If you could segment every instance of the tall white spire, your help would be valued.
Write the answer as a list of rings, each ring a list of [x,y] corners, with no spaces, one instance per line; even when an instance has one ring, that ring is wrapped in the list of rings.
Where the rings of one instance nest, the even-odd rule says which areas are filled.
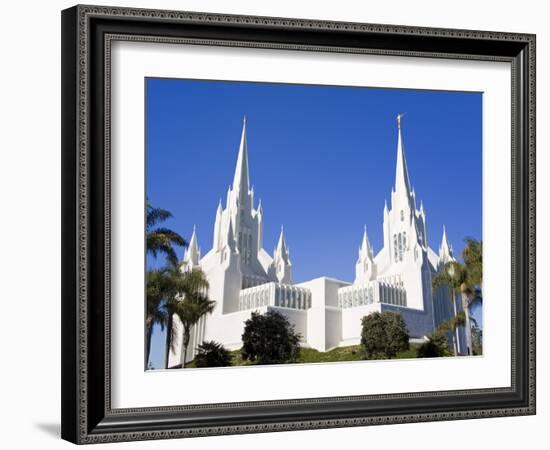
[[[200,251],[198,247],[198,242],[196,232],[196,228],[197,227],[193,226],[193,232],[185,255],[184,262],[188,266],[194,267],[199,264],[200,255]]]
[[[281,259],[286,263],[290,262],[289,261],[289,254],[284,235],[284,229],[282,225],[281,224],[281,229],[278,243],[276,248],[275,255],[275,259]]]
[[[397,114],[398,137],[396,169],[395,178],[395,192],[398,194],[405,194],[406,198],[409,199],[411,195],[411,190],[408,172],[404,150],[401,127],[401,121],[404,113]]]
[[[222,205],[221,198],[220,198],[217,209],[216,214],[216,216],[214,228],[213,247],[215,250],[219,250],[220,246],[220,240],[222,220],[222,214],[223,210]]]
[[[454,259],[452,253],[452,249],[448,241],[446,231],[445,225],[443,225],[443,231],[442,240],[439,249],[439,253],[440,261],[441,263],[445,263]]]
[[[233,182],[233,192],[239,192],[239,194],[248,194],[249,189],[248,157],[246,135],[246,116],[244,116],[241,138]]]
[[[283,226],[281,226],[281,230],[277,246],[274,251],[273,263],[274,273],[277,279],[281,283],[292,284],[292,265],[290,261],[288,248],[287,248],[285,239]]]
[[[359,259],[372,258],[372,248],[368,238],[366,224],[364,227],[364,232],[362,241],[361,246],[359,252]]]
[[[370,281],[376,274],[376,268],[374,262],[373,253],[371,245],[368,238],[367,232],[366,225],[364,227],[364,231],[361,245],[359,249],[358,259],[356,265],[356,274],[355,283],[362,283]]]

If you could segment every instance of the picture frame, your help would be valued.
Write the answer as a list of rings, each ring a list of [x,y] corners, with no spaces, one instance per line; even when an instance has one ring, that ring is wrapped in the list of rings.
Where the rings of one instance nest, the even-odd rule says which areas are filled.
[[[263,17],[77,5],[62,12],[62,403],[62,437],[77,444],[324,428],[479,418],[535,414],[535,54],[535,35],[525,34]],[[171,44],[185,41],[193,45],[288,50],[408,57],[415,59],[432,58],[456,61],[497,61],[509,63],[511,67],[511,229],[511,306],[510,317],[511,361],[510,386],[486,388],[306,398],[130,408],[112,408],[112,394],[111,313],[111,207],[110,186],[114,175],[111,171],[110,72],[112,43],[119,40]]]

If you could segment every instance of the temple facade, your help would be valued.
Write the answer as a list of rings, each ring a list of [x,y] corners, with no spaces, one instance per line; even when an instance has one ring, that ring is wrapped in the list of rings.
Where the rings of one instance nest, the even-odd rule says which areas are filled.
[[[204,317],[191,331],[191,341],[188,351],[188,360],[193,359],[197,345],[204,341],[215,340],[231,350],[241,348],[244,323],[255,310],[261,313],[275,310],[285,315],[302,338],[301,345],[324,351],[340,346],[356,345],[360,342],[362,317],[376,311],[381,312],[388,311],[399,312],[406,322],[412,342],[420,342],[440,324],[461,310],[461,303],[458,298],[453,300],[449,290],[444,287],[432,291],[432,276],[454,257],[444,229],[438,253],[428,246],[426,215],[422,202],[418,208],[415,194],[410,181],[405,157],[401,123],[402,115],[397,115],[397,153],[394,185],[391,194],[390,206],[384,204],[382,225],[383,247],[376,254],[369,240],[366,227],[363,231],[355,265],[355,279],[350,282],[323,276],[306,282],[294,283],[290,255],[282,226],[277,246],[270,255],[263,247],[263,211],[261,203],[256,204],[250,183],[245,118],[243,125],[233,181],[226,194],[225,206],[220,202],[215,213],[213,232],[213,246],[203,257],[200,251],[195,228],[183,260],[182,270],[202,269],[209,282],[209,297],[217,302],[214,312]],[[174,326],[177,339],[169,355],[168,367],[181,367],[183,355],[181,322],[174,315]],[[459,352],[465,346],[463,334],[459,334]]]

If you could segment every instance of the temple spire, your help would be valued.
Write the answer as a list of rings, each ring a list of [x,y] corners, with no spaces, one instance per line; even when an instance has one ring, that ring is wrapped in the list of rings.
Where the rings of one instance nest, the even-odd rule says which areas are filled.
[[[289,251],[285,241],[284,232],[283,226],[281,224],[281,230],[279,238],[278,243],[274,251],[274,262],[276,263],[280,261],[283,261],[285,265],[290,265]]]
[[[292,284],[292,267],[289,256],[289,251],[286,245],[284,234],[283,226],[281,226],[281,231],[278,243],[276,248],[275,248],[273,260],[273,265],[275,276],[280,283]]]
[[[234,192],[244,193],[248,194],[249,188],[248,156],[246,134],[246,116],[244,116],[241,138],[237,160],[232,188]]]
[[[284,229],[282,224],[278,243],[276,249],[276,256],[281,258],[286,262],[288,263],[288,260],[289,256],[284,235]]]
[[[198,242],[196,232],[196,228],[197,227],[193,226],[193,231],[186,254],[184,260],[188,264],[194,266],[198,265],[200,257],[200,252],[198,246]]]
[[[439,248],[439,253],[440,261],[443,263],[447,262],[453,259],[452,250],[452,249],[448,241],[445,225],[443,225],[443,232],[441,244]]]
[[[361,283],[369,281],[375,276],[376,269],[371,245],[368,238],[367,232],[366,225],[364,227],[364,231],[361,245],[359,249],[358,258],[356,265],[356,274],[355,283]]]
[[[404,152],[401,127],[401,122],[404,115],[403,113],[399,113],[397,117],[398,134],[397,155],[396,169],[395,180],[395,191],[397,194],[404,193],[408,199],[410,195],[411,190],[406,160]]]
[[[359,252],[359,257],[360,259],[371,258],[372,256],[372,249],[368,237],[366,225],[364,225],[364,231],[361,246]]]
[[[366,225],[364,225],[364,231],[361,248],[364,252],[368,250],[369,246],[368,238],[367,233]]]
[[[220,246],[220,241],[222,221],[222,215],[223,211],[221,198],[220,198],[216,212],[216,216],[214,228],[213,244],[213,248],[217,250],[219,250]]]

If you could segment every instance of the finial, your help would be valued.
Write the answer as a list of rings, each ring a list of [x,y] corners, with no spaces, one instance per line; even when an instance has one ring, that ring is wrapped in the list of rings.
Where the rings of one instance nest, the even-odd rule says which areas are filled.
[[[243,125],[246,125],[246,112],[243,116]]]
[[[397,121],[398,129],[400,129],[401,125],[401,120],[403,116],[404,118],[405,113],[399,113],[397,116]]]
[[[196,232],[196,226],[194,223],[193,228],[193,234],[197,233]]]

